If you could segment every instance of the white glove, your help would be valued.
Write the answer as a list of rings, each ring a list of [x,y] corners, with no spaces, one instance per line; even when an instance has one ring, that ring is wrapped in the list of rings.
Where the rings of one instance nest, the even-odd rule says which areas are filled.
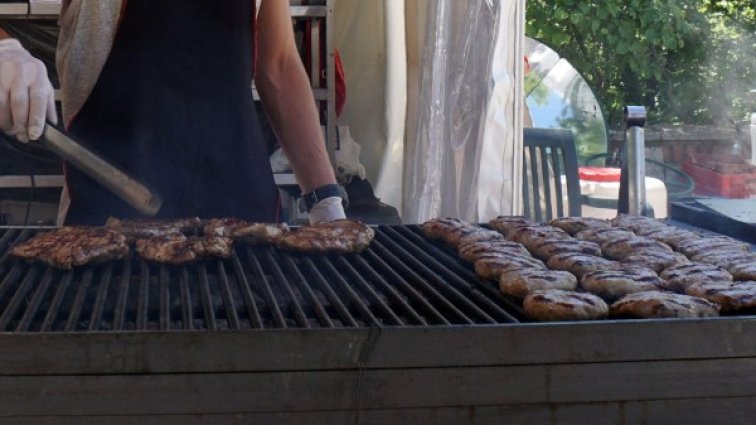
[[[57,114],[55,108],[54,91],[43,62],[35,58],[15,39],[2,39],[0,43],[0,128],[23,142],[39,139],[44,129],[46,119],[55,124],[57,124]]]
[[[315,204],[309,213],[309,220],[312,225],[319,223],[334,221],[346,218],[341,197],[330,197],[322,200]]]

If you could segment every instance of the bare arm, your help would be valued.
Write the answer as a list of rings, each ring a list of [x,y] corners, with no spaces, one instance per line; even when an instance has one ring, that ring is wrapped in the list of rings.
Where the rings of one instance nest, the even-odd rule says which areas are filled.
[[[289,10],[289,0],[262,0],[258,17],[258,46],[255,82],[264,108],[274,131],[293,168],[298,182],[303,192],[308,192],[320,186],[335,183],[335,176],[326,149],[310,84],[296,48]]]

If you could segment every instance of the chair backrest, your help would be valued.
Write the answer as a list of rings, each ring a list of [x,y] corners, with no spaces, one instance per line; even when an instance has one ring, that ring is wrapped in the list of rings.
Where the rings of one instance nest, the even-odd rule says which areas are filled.
[[[523,198],[525,209],[525,216],[537,221],[547,221],[557,217],[572,216],[581,216],[581,203],[577,157],[573,135],[570,130],[547,129],[537,128],[525,128],[524,133],[523,186]],[[562,175],[566,175],[567,203],[566,212],[564,202],[565,197],[562,181]]]

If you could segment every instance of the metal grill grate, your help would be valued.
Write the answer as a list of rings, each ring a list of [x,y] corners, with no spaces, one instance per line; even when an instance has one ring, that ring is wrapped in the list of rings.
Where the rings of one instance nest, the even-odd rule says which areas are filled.
[[[93,331],[256,329],[273,328],[330,328],[380,326],[474,325],[518,322],[523,316],[519,306],[502,296],[492,283],[479,280],[472,271],[451,249],[429,242],[422,237],[418,226],[384,226],[376,229],[376,237],[370,248],[360,255],[329,256],[289,254],[272,248],[238,245],[232,258],[179,267],[150,264],[134,256],[130,259],[65,272],[15,259],[8,255],[9,248],[35,234],[35,229],[5,229],[0,241],[0,332],[70,332]]]

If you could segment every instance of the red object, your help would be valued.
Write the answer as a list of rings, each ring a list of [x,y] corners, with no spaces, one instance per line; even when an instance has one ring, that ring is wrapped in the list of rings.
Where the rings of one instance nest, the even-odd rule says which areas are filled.
[[[621,169],[617,168],[601,167],[579,167],[579,178],[582,180],[600,182],[619,182],[621,175]]]
[[[719,196],[729,198],[747,198],[752,195],[756,195],[756,172],[741,174],[724,174],[703,167],[690,161],[686,161],[682,165],[683,170],[695,181],[695,187],[694,193],[700,195]]]

